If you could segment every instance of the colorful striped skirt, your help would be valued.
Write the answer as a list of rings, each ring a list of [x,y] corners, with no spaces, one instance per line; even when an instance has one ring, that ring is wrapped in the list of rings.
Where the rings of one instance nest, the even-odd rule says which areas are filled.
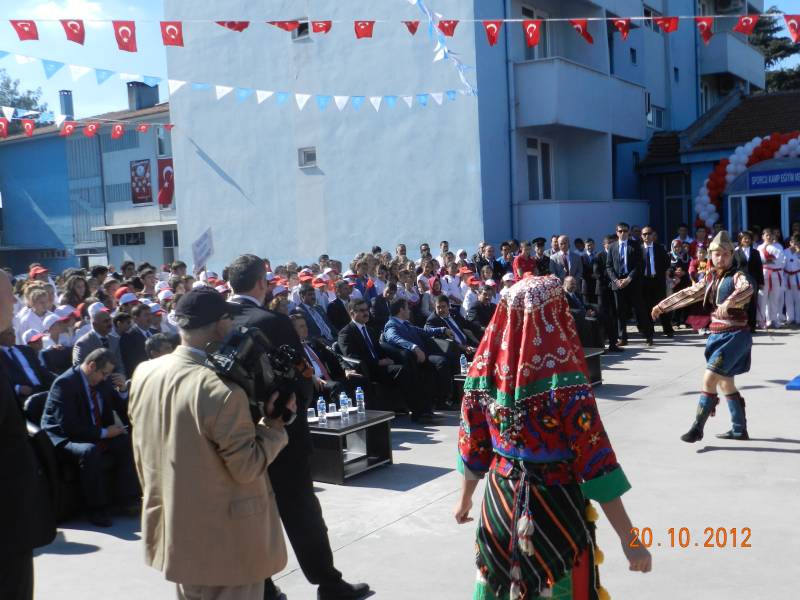
[[[586,502],[577,483],[561,485],[544,485],[534,472],[516,466],[507,478],[493,469],[488,473],[476,543],[478,578],[475,593],[475,600],[529,600],[542,597],[549,597],[567,600],[598,600],[599,579],[594,560],[594,524],[586,519]]]

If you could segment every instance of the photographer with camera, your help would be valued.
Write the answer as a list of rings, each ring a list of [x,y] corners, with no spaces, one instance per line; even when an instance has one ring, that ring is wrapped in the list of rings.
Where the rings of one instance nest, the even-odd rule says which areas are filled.
[[[334,567],[333,556],[320,504],[314,493],[310,459],[312,448],[305,408],[311,405],[314,393],[311,378],[299,378],[295,384],[299,410],[295,421],[285,428],[289,436],[289,444],[269,469],[269,477],[273,485],[281,519],[302,571],[309,582],[318,586],[318,599],[323,600],[342,600],[363,598],[369,594],[369,586],[365,584],[350,584],[343,580],[340,572]],[[261,331],[275,347],[287,345],[296,350],[301,356],[305,356],[301,343],[288,316],[268,310],[263,306],[270,293],[270,283],[266,278],[267,270],[263,260],[255,255],[249,254],[238,257],[227,267],[229,283],[234,293],[227,305],[237,326],[255,327]],[[264,600],[279,600],[283,594],[269,579],[265,584]],[[265,392],[257,382],[256,397],[264,397]]]
[[[182,343],[174,352],[139,364],[131,384],[129,411],[133,426],[133,443],[136,466],[143,489],[142,531],[147,564],[162,571],[167,579],[176,583],[178,599],[261,600],[264,594],[264,580],[284,568],[288,558],[270,483],[265,471],[289,441],[282,419],[265,418],[255,425],[246,391],[207,366],[208,351],[225,342],[233,327],[229,307],[221,295],[212,288],[202,287],[183,295],[175,309]],[[266,414],[271,414],[277,391],[268,400]],[[297,411],[293,395],[285,402],[288,409]]]

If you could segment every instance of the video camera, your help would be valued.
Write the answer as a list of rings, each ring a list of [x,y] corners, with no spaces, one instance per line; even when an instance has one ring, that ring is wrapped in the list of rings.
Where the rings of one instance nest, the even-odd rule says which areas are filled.
[[[286,405],[305,366],[305,358],[289,345],[283,345],[276,348],[259,329],[242,326],[234,329],[230,337],[220,345],[210,344],[206,350],[207,356],[206,365],[213,369],[220,377],[234,382],[241,386],[247,394],[254,422],[258,422],[265,415],[264,404],[276,390],[280,393],[269,416],[269,418],[282,418],[286,424],[292,423],[297,416]],[[263,395],[262,399],[256,397],[256,391]]]

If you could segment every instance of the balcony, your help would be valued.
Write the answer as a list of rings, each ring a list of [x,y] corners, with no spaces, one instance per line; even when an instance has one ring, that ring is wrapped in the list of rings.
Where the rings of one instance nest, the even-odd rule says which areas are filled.
[[[640,86],[562,58],[551,58],[515,64],[515,77],[518,106],[517,117],[517,128],[559,125],[607,133],[633,140],[644,140],[646,135],[645,90]]]
[[[765,64],[763,55],[755,48],[742,39],[738,34],[726,32],[715,34],[708,46],[700,43],[699,62],[701,76],[710,75],[731,74],[743,80],[760,89],[765,89]]]

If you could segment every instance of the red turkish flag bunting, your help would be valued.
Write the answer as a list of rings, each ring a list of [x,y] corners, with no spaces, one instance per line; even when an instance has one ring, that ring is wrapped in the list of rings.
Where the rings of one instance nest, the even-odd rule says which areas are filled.
[[[168,132],[169,132],[176,126],[173,124],[164,124],[163,128]]]
[[[38,30],[35,22],[31,20],[11,20],[10,23],[15,30],[20,40],[21,41],[38,40]]]
[[[99,123],[93,122],[95,123],[90,123],[86,125],[86,126],[83,130],[84,135],[87,137],[94,137],[98,131],[100,126]]]
[[[329,21],[311,21],[312,28],[313,33],[327,33],[331,30],[332,26],[332,21],[328,20]]]
[[[117,139],[121,138],[124,134],[125,130],[123,124],[117,123],[112,126],[111,133],[111,139]]]
[[[504,22],[500,20],[484,20],[483,23],[486,33],[488,42],[490,46],[496,45],[498,41],[501,28]]]
[[[159,172],[158,177],[159,189],[157,201],[160,206],[168,206],[172,204],[174,191],[174,171],[171,157],[164,159],[158,159],[157,163]]]
[[[403,22],[412,36],[416,34],[420,22],[418,20],[414,21],[403,21]]]
[[[251,22],[248,21],[217,21],[217,24],[236,32],[241,32],[248,28]]]
[[[130,52],[137,52],[137,48],[135,30],[135,21],[112,21],[115,37],[120,50]]]
[[[61,131],[60,132],[60,136],[67,137],[71,136],[74,132],[77,125],[76,121],[65,121],[62,125]]]
[[[0,118],[0,138],[7,138],[8,134],[8,119],[4,118]]]
[[[166,46],[176,46],[183,47],[184,45],[182,29],[182,21],[162,21],[160,24],[163,44]]]
[[[66,19],[60,21],[67,37],[68,41],[71,41],[83,45],[85,40],[85,27],[82,20]]]
[[[24,133],[28,137],[32,136],[35,129],[35,121],[32,119],[22,119],[21,121]]]
[[[288,32],[293,31],[299,27],[300,23],[296,21],[273,21],[267,22],[273,25]]]
[[[800,14],[791,15],[785,14],[784,16],[790,36],[794,43],[800,43]]]
[[[443,34],[448,37],[452,37],[459,22],[458,20],[442,20],[438,22],[438,27]]]
[[[137,132],[142,133],[147,133],[149,129],[150,125],[146,123],[141,123],[137,125],[136,130]]]
[[[711,40],[713,36],[713,17],[697,17],[695,18],[697,25],[697,27],[701,37],[707,46]]]
[[[744,34],[748,36],[752,35],[755,28],[759,20],[759,14],[755,14],[753,15],[748,15],[740,17],[736,25],[734,26],[733,31]]]
[[[588,31],[588,19],[570,19],[570,23],[576,31],[587,43],[592,44],[594,43],[594,39]]]
[[[671,33],[678,30],[680,21],[678,17],[661,17],[653,19],[653,22],[661,28],[664,33]]]
[[[627,40],[629,36],[631,23],[631,19],[627,18],[621,18],[619,19],[615,19],[613,22],[614,25],[620,33],[623,40]]]
[[[373,30],[375,21],[354,21],[354,27],[356,38],[360,39],[363,38],[371,38],[373,34]]]
[[[538,45],[540,40],[541,20],[536,19],[534,20],[526,20],[522,23],[525,36],[528,47],[534,47]]]

